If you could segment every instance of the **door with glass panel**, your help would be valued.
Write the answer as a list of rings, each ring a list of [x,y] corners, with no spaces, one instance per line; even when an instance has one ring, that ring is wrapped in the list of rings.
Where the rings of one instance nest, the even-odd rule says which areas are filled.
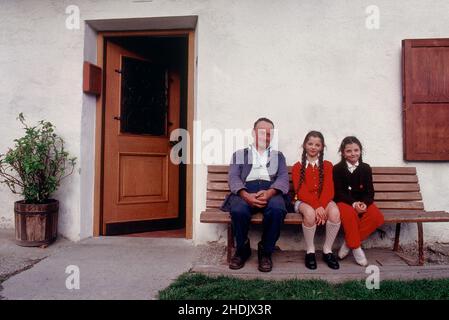
[[[179,127],[180,97],[180,78],[177,73],[138,54],[129,51],[117,44],[107,41],[106,46],[104,140],[102,234],[109,234],[107,227],[126,222],[146,221],[177,218],[179,213],[179,167],[170,161],[170,132]]]

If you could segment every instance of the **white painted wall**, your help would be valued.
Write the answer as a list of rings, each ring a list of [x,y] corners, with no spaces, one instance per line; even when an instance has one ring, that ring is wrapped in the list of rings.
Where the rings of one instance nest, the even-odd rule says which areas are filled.
[[[445,186],[449,177],[449,163],[405,163],[402,159],[401,89],[401,39],[449,37],[449,2],[436,0],[366,1],[302,1],[298,0],[274,1],[211,1],[203,0],[131,2],[105,0],[89,1],[1,1],[0,5],[0,71],[2,75],[0,90],[0,105],[3,112],[0,121],[0,150],[4,151],[20,133],[15,118],[21,110],[32,120],[47,119],[55,123],[66,140],[70,151],[79,158],[81,172],[70,176],[55,196],[62,201],[60,233],[74,240],[91,235],[92,217],[91,184],[93,180],[93,138],[94,112],[87,107],[93,102],[82,94],[82,61],[95,57],[95,50],[84,47],[94,35],[88,32],[86,39],[84,23],[79,31],[65,29],[65,7],[74,3],[80,7],[82,20],[143,17],[198,15],[197,40],[196,119],[201,121],[202,129],[248,128],[258,116],[270,117],[279,129],[280,148],[285,154],[290,165],[297,161],[299,145],[307,131],[313,129],[322,130],[327,144],[326,157],[332,161],[338,160],[337,147],[344,135],[355,134],[361,139],[366,149],[365,160],[372,165],[411,165],[417,167],[427,210],[449,210],[449,200]],[[199,223],[199,213],[205,207],[206,165],[195,166],[194,237],[197,244],[215,240],[225,235],[223,226],[207,225]],[[14,197],[2,186],[0,191],[0,227],[12,227]],[[449,224],[425,224],[426,241],[449,241]],[[366,6],[376,4],[380,10],[380,30],[368,30],[365,26]],[[281,244],[299,246],[298,234],[286,231]],[[403,241],[409,242],[415,239],[415,225],[404,228]],[[390,239],[380,240],[376,237],[367,245],[388,245]],[[194,137],[198,147],[200,133]],[[229,155],[224,156],[223,163],[228,163]],[[392,228],[386,228],[390,237]]]
[[[5,153],[8,147],[13,145],[13,139],[23,134],[19,122],[15,120],[19,112],[23,112],[30,124],[45,118],[55,124],[58,131],[65,140],[68,151],[73,155],[79,157],[80,153],[80,140],[82,96],[81,91],[83,35],[73,37],[74,33],[64,28],[64,4],[53,1],[47,3],[34,1],[1,1],[0,8],[1,15],[0,24],[0,72],[1,76],[0,103],[2,114],[0,121],[0,150]],[[79,239],[80,221],[80,179],[77,167],[73,175],[66,179],[54,197],[60,200],[60,211],[59,232],[71,239]],[[1,208],[0,212],[1,226],[11,227],[13,223],[13,201],[18,200],[2,185],[0,195]]]

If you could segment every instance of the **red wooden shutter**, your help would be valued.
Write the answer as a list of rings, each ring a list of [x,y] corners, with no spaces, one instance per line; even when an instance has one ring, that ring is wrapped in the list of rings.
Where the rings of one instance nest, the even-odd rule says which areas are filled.
[[[403,122],[404,160],[425,160],[448,161],[449,157],[449,39],[415,39],[402,41],[403,67]]]

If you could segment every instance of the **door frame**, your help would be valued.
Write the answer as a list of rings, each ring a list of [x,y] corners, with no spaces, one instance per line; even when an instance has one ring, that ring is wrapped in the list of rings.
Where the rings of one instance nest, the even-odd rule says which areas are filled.
[[[96,102],[95,139],[95,165],[94,188],[94,207],[93,236],[101,236],[102,217],[103,173],[103,164],[104,124],[104,116],[105,70],[104,66],[105,60],[105,44],[106,38],[115,37],[156,36],[185,36],[188,40],[187,91],[187,129],[189,133],[189,139],[188,162],[186,165],[186,192],[185,217],[186,239],[192,239],[193,235],[193,132],[194,108],[194,80],[196,55],[195,54],[195,31],[192,29],[177,29],[175,30],[139,31],[99,31],[97,35],[97,65],[102,68],[102,88],[101,93]]]

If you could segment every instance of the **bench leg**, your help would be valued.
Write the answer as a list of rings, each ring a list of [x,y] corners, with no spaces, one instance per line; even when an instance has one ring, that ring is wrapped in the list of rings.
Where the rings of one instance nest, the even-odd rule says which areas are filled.
[[[398,251],[399,249],[400,232],[401,230],[401,223],[397,223],[396,226],[395,238],[394,243],[393,251]]]
[[[232,229],[232,225],[230,222],[227,227],[227,262],[229,263],[231,259],[232,254],[232,250],[235,246],[233,233]]]
[[[417,224],[418,232],[418,251],[419,255],[418,260],[418,265],[422,266],[423,264],[424,266],[424,250],[423,231],[423,227],[422,222],[418,222]]]

